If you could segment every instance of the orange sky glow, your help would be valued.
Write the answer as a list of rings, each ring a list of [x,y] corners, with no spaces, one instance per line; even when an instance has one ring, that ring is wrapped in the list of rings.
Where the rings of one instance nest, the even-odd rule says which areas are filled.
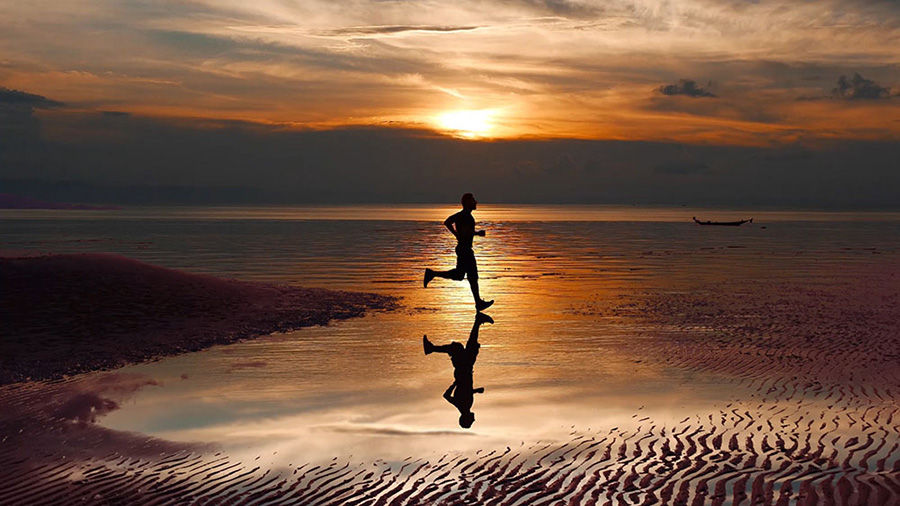
[[[134,3],[65,1],[6,2],[0,6],[0,86],[36,94],[66,103],[67,109],[42,114],[66,114],[67,110],[110,110],[150,116],[205,118],[282,124],[287,128],[332,128],[351,125],[421,128],[465,139],[554,138],[653,140],[711,144],[766,145],[814,139],[900,139],[900,7],[897,3],[860,0],[825,0],[820,2],[719,0],[675,0],[664,2],[613,0],[601,2],[516,0],[441,2],[279,0]]]

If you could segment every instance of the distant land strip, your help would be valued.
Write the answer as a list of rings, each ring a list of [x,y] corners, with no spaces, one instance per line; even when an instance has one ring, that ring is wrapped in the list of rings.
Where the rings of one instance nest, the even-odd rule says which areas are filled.
[[[111,205],[96,205],[90,204],[50,202],[29,197],[5,193],[0,193],[0,209],[31,209],[54,210],[118,210],[122,207]]]

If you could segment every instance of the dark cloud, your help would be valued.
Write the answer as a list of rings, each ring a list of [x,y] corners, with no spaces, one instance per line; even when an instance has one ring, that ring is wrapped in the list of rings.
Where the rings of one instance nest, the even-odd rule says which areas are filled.
[[[44,144],[41,137],[41,127],[40,122],[35,113],[36,109],[51,109],[62,107],[63,103],[32,93],[0,87],[0,170],[6,166],[16,166],[28,161],[19,158],[19,156],[31,157],[33,153],[41,153]]]
[[[480,26],[448,26],[426,25],[381,25],[377,26],[366,26],[350,27],[328,31],[327,34],[332,35],[362,35],[393,34],[413,31],[422,32],[449,32],[470,31],[480,28]]]
[[[101,114],[106,117],[114,117],[112,118],[121,117],[129,117],[131,113],[120,111],[100,111]]]
[[[694,98],[705,97],[715,97],[717,96],[706,89],[698,86],[694,80],[682,79],[676,84],[661,85],[658,89],[659,93],[669,96],[683,95]],[[711,86],[711,83],[707,83],[707,87]]]
[[[829,141],[827,145],[806,144],[783,148],[699,145],[666,142],[579,140],[512,140],[475,142],[440,136],[431,131],[368,127],[327,130],[294,130],[276,126],[232,121],[156,119],[138,116],[110,118],[96,113],[41,112],[39,128],[21,130],[17,142],[5,144],[7,163],[0,163],[0,188],[7,192],[50,201],[118,204],[295,204],[455,202],[462,191],[474,191],[484,202],[719,205],[742,206],[760,205],[847,208],[900,208],[900,173],[895,168],[900,152],[900,142]]]
[[[31,108],[32,109],[39,108],[43,109],[61,107],[64,103],[52,100],[40,95],[28,93],[27,92],[0,87],[0,106],[7,106]]]
[[[694,161],[668,161],[654,167],[654,172],[661,174],[672,175],[688,175],[708,172],[709,167],[706,163]]]
[[[814,157],[814,153],[808,149],[797,148],[795,149],[780,150],[773,152],[765,153],[763,156],[764,159],[770,161],[785,161],[789,162],[794,161],[803,161],[812,159]]]
[[[840,76],[837,82],[837,87],[832,89],[832,95],[837,98],[849,100],[857,100],[857,99],[870,100],[881,99],[890,97],[890,89],[880,86],[872,80],[864,78],[858,73],[854,73],[851,79],[844,75]]]

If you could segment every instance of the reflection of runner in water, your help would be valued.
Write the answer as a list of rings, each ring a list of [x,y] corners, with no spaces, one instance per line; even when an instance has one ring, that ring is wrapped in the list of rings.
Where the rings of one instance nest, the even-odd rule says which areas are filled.
[[[427,287],[429,282],[435,277],[457,280],[461,280],[467,277],[474,297],[477,311],[482,311],[493,304],[493,300],[487,301],[480,298],[478,282],[478,275],[476,261],[472,247],[474,235],[485,236],[485,230],[475,231],[475,221],[471,211],[476,210],[477,202],[471,193],[466,193],[461,197],[462,210],[446,219],[444,224],[457,239],[458,243],[456,247],[457,263],[456,268],[445,271],[435,271],[426,267],[424,278],[424,286]]]
[[[475,420],[474,414],[471,410],[474,394],[485,392],[483,387],[473,388],[473,370],[480,346],[477,340],[480,325],[486,322],[494,324],[491,316],[478,312],[470,336],[465,346],[455,341],[446,345],[436,346],[429,341],[427,336],[423,336],[424,351],[426,355],[435,352],[446,353],[450,356],[454,369],[454,381],[442,396],[460,411],[459,423],[462,428],[469,428]]]

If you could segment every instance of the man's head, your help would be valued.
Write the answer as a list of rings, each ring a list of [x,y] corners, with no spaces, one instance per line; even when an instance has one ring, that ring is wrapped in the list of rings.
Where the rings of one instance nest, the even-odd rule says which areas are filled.
[[[471,427],[474,422],[475,417],[473,412],[470,411],[460,415],[459,420],[459,425],[463,428],[467,429]]]
[[[461,204],[464,209],[469,210],[475,210],[477,206],[477,202],[472,193],[465,193],[461,198]]]

